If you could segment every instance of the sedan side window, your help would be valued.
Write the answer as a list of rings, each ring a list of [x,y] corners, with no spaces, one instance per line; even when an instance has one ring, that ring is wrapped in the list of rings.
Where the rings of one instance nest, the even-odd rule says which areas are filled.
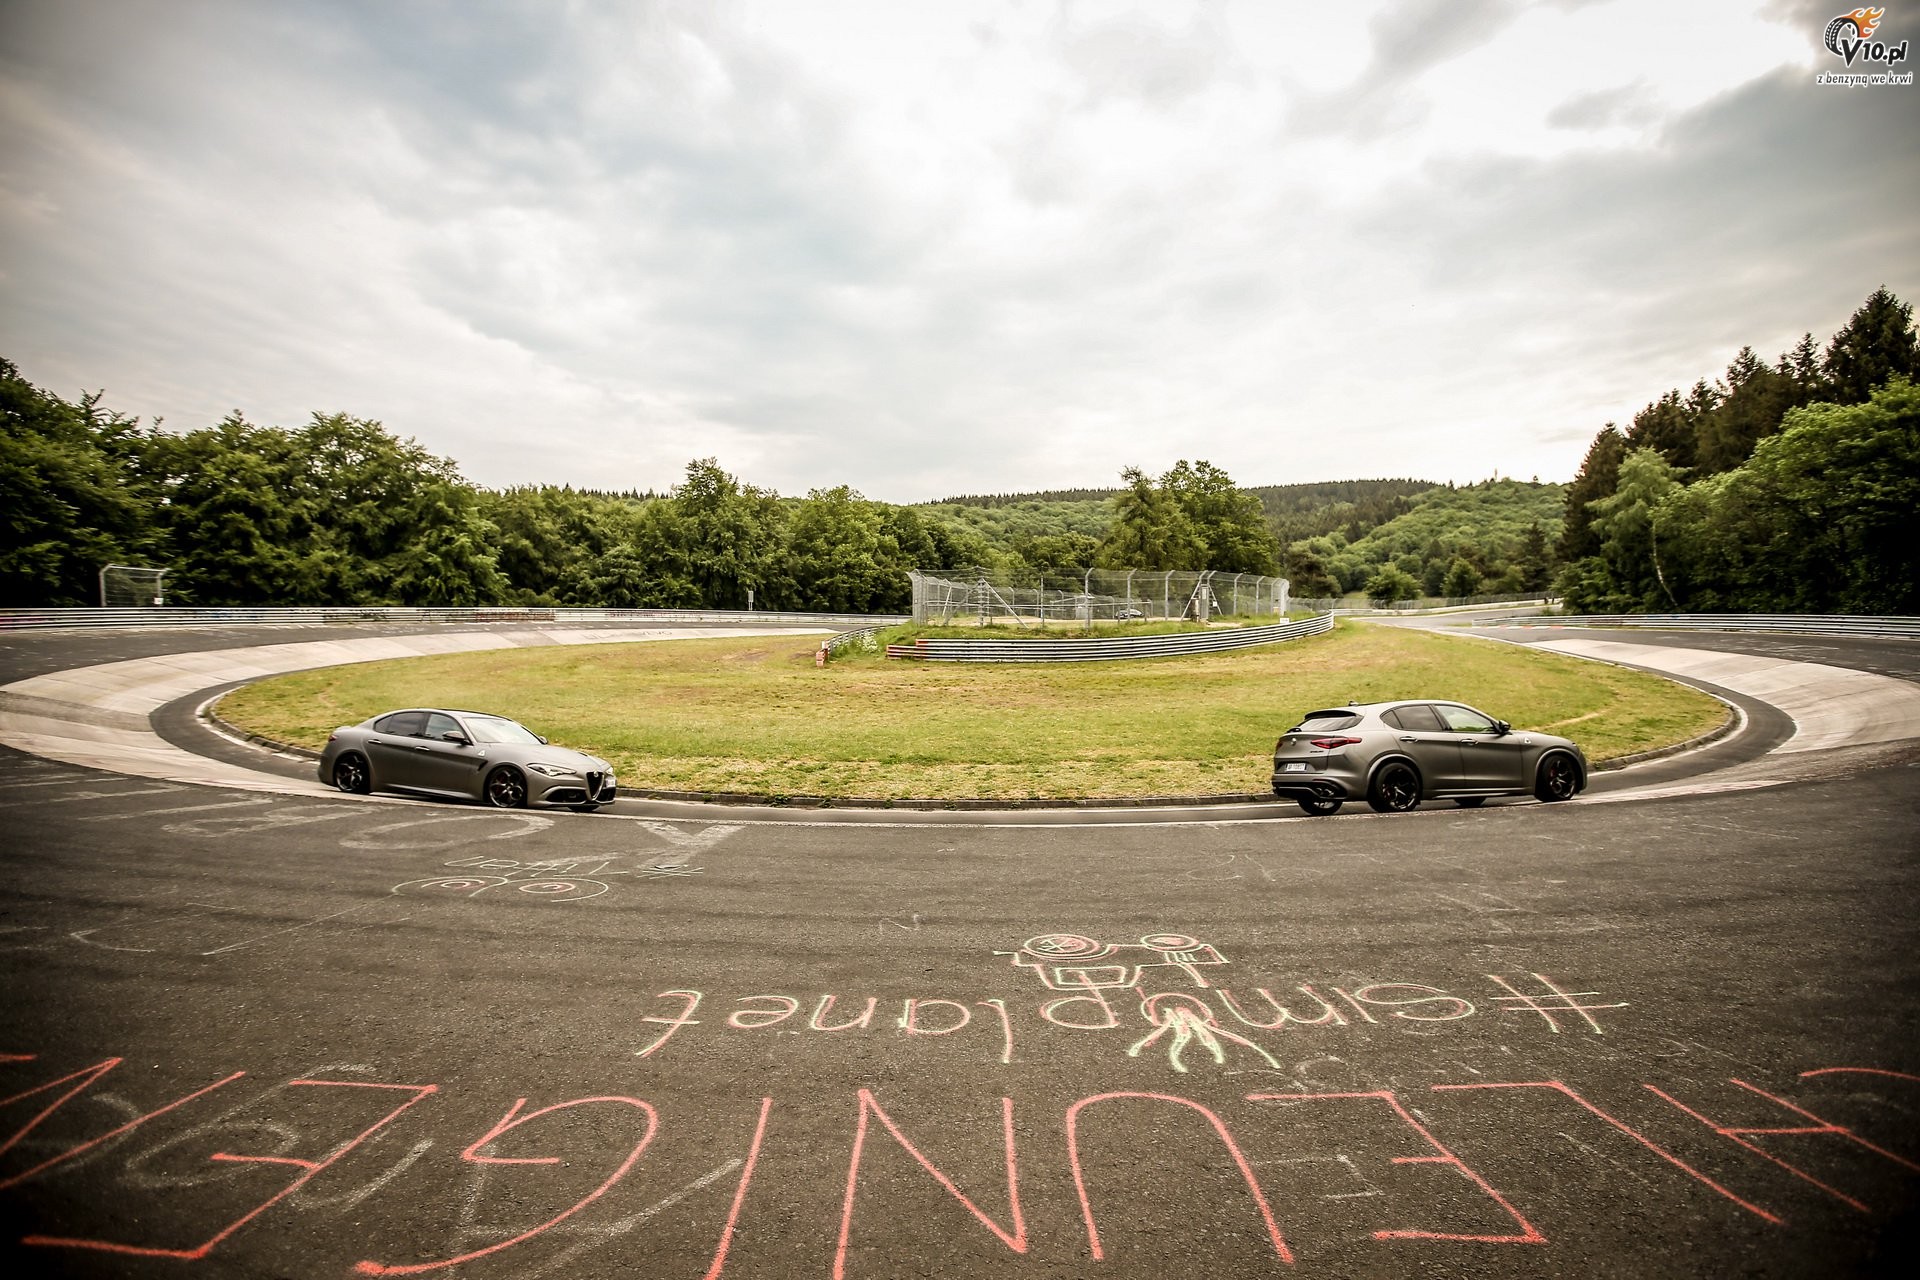
[[[1439,704],[1436,709],[1444,719],[1449,730],[1456,733],[1492,733],[1494,729],[1493,722],[1479,713],[1464,707],[1447,704]]]
[[[431,739],[439,740],[447,734],[457,734],[466,737],[457,721],[445,714],[436,712],[427,715],[424,736]]]
[[[405,711],[390,715],[376,722],[373,727],[378,732],[400,736],[417,736],[421,734],[425,713],[418,711]]]

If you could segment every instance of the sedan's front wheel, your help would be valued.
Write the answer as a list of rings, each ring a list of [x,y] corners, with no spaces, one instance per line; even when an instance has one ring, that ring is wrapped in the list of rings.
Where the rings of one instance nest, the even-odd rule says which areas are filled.
[[[371,790],[371,775],[366,759],[354,752],[342,755],[336,762],[332,771],[333,783],[339,791],[354,794],[368,794]]]
[[[528,794],[526,780],[518,770],[508,766],[501,766],[488,775],[485,785],[486,800],[491,806],[510,809],[525,807]]]
[[[1402,760],[1393,760],[1382,766],[1375,775],[1368,793],[1368,803],[1375,811],[1385,813],[1412,811],[1419,806],[1421,799],[1421,779],[1414,766]]]
[[[1579,790],[1579,771],[1572,758],[1563,752],[1556,752],[1545,757],[1538,766],[1534,788],[1535,797],[1543,802],[1553,802],[1571,799]]]

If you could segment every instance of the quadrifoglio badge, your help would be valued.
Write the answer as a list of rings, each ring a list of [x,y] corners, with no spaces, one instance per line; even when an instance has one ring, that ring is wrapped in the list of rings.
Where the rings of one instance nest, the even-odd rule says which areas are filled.
[[[1846,71],[1821,70],[1816,77],[1816,83],[1856,86],[1913,85],[1913,72],[1896,70],[1906,61],[1909,47],[1906,38],[1895,44],[1877,35],[1886,13],[1885,8],[1862,8],[1833,17],[1827,24],[1822,38],[1826,49],[1845,64]]]

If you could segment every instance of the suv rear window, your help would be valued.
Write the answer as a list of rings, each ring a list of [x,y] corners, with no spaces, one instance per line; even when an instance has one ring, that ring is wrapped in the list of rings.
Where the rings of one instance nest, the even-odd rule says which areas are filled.
[[[1446,732],[1446,726],[1430,706],[1423,704],[1414,704],[1393,709],[1383,714],[1382,719],[1395,728],[1416,732]]]
[[[1347,729],[1359,723],[1361,717],[1352,711],[1343,709],[1335,709],[1310,712],[1303,718],[1302,722],[1289,732],[1333,732]]]

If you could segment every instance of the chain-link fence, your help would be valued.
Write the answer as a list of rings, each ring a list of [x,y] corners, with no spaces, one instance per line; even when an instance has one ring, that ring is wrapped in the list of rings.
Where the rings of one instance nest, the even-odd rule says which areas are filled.
[[[1039,581],[1018,585],[993,579],[982,571],[915,571],[911,573],[914,621],[919,624],[946,625],[1009,620],[1021,625],[1068,625],[1150,619],[1274,619],[1287,613],[1289,585],[1287,579],[1248,573],[1230,574],[1212,571],[1088,570],[1074,573],[1039,575]]]

